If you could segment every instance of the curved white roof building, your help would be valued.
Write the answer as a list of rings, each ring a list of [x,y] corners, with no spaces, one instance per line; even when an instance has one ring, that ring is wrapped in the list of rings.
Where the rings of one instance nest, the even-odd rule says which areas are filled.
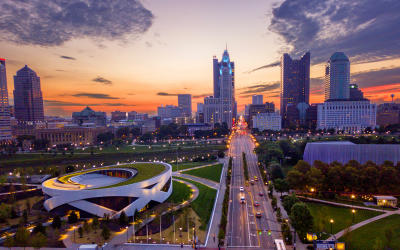
[[[145,207],[149,202],[154,201],[159,203],[163,202],[169,197],[172,192],[172,167],[166,163],[158,163],[141,162],[135,163],[97,168],[75,172],[56,178],[45,181],[42,185],[42,189],[45,195],[44,207],[49,211],[54,211],[55,213],[64,214],[69,210],[79,210],[81,217],[89,217],[95,215],[101,217],[105,214],[109,214],[112,217],[118,217],[123,210],[127,216],[133,216],[136,210],[138,211]]]

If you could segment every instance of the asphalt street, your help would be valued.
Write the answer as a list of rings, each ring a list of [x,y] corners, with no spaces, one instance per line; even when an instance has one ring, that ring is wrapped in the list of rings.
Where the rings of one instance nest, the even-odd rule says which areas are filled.
[[[274,249],[274,239],[282,238],[279,232],[280,226],[273,212],[267,193],[267,189],[262,180],[257,163],[257,157],[254,151],[255,144],[248,133],[244,130],[237,133],[231,138],[231,142],[229,150],[229,154],[233,159],[229,214],[228,213],[227,247],[246,248],[251,248]],[[246,155],[249,176],[249,180],[255,180],[253,186],[245,180],[243,168],[243,160],[242,155],[243,151]],[[240,203],[240,197],[245,196],[245,204]],[[261,212],[261,218],[256,217],[257,212]],[[240,192],[240,187],[244,187],[244,191]],[[259,202],[259,206],[254,206],[255,202]],[[266,232],[271,229],[271,236]],[[255,181],[256,176],[259,181]],[[261,234],[258,234],[259,230],[261,230]]]

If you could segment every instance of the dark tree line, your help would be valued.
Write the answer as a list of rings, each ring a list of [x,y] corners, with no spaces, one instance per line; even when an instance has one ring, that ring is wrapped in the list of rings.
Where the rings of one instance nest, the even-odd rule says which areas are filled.
[[[363,164],[353,160],[344,165],[338,162],[333,162],[329,164],[316,160],[312,166],[301,159],[287,175],[286,179],[292,189],[303,191],[308,191],[313,188],[321,192],[333,192],[337,194],[346,193],[369,194],[400,194],[400,162],[395,165],[391,162],[387,161],[380,165],[378,165],[370,161]]]

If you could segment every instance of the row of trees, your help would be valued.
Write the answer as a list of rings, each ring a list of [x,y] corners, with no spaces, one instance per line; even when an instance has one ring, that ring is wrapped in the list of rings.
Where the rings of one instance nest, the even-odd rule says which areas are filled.
[[[287,181],[292,189],[303,191],[309,191],[313,188],[322,192],[333,192],[338,194],[343,193],[372,194],[400,194],[400,162],[396,166],[391,162],[387,161],[380,165],[378,165],[370,161],[363,164],[353,160],[344,165],[338,162],[333,162],[329,164],[316,160],[312,166],[301,159],[287,175]]]
[[[243,165],[245,180],[248,181],[249,179],[248,167],[247,162],[246,155],[243,151],[242,153],[242,157]]]

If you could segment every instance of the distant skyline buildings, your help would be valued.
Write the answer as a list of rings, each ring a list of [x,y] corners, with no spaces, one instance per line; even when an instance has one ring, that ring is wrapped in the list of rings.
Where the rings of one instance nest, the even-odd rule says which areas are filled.
[[[15,118],[20,122],[39,122],[44,120],[43,100],[40,81],[40,77],[37,76],[36,72],[31,69],[26,65],[18,71],[14,77],[14,100]]]
[[[306,52],[300,59],[292,59],[289,54],[285,53],[281,58],[280,67],[281,65],[280,102],[280,112],[282,119],[283,127],[287,127],[293,124],[298,125],[299,121],[305,119],[305,117],[300,117],[305,114],[305,110],[309,104],[310,86],[310,52]]]
[[[191,117],[192,115],[192,98],[191,94],[178,94],[178,107],[182,108],[183,114],[183,116],[187,117]]]
[[[0,144],[5,141],[8,141],[12,139],[10,120],[10,112],[9,107],[10,109],[8,98],[7,82],[6,71],[6,63],[5,59],[0,58]]]
[[[350,62],[348,57],[342,52],[335,52],[330,58],[325,68],[325,100],[333,99],[336,100],[345,99],[349,99],[350,95],[350,91],[349,87],[350,83]]]
[[[263,95],[253,95],[252,98],[252,104],[254,105],[263,104]]]

